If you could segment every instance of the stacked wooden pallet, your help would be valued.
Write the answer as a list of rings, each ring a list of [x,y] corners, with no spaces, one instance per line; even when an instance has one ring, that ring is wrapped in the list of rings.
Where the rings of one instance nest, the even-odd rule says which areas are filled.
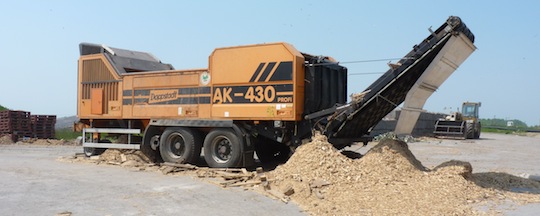
[[[32,129],[34,138],[38,138],[42,139],[49,138],[54,138],[55,136],[55,130],[56,116],[54,115],[31,115]]]
[[[16,141],[20,138],[27,137],[32,137],[32,130],[30,116],[30,112],[22,111],[6,110],[4,111],[0,111],[0,134],[5,135],[11,135],[12,140]]]
[[[52,115],[33,115],[32,116],[30,112],[24,111],[6,110],[4,111],[0,111],[0,136],[4,136],[6,135],[10,136],[13,141],[16,141],[23,138],[54,138],[55,134],[55,130],[56,116]]]

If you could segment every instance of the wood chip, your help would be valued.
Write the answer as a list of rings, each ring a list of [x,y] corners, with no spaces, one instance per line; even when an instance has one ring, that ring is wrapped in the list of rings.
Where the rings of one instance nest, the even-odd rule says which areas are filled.
[[[316,196],[318,199],[324,199],[324,195],[321,193],[319,189],[314,189],[313,192]]]
[[[384,140],[374,147],[361,158],[353,160],[343,155],[338,151],[327,141],[325,136],[317,135],[312,138],[312,142],[300,146],[288,161],[269,173],[275,180],[272,184],[272,188],[284,188],[291,187],[294,193],[288,196],[298,204],[311,215],[357,215],[361,212],[366,212],[370,215],[454,215],[472,215],[479,214],[474,207],[477,203],[490,200],[495,201],[512,199],[540,203],[540,182],[500,173],[477,174],[472,172],[472,166],[466,162],[452,161],[441,164],[436,170],[430,170],[423,166],[415,157],[404,142],[393,140]],[[531,194],[519,193],[511,193],[512,187],[534,189]]]
[[[294,194],[294,192],[295,192],[293,187],[291,186],[287,186],[285,190],[284,189],[284,193],[286,196],[290,196]]]
[[[181,164],[166,162],[161,165],[163,165],[173,167],[175,167],[182,168],[195,170],[198,167],[190,164]]]
[[[330,185],[330,183],[322,179],[315,179],[310,185],[311,188],[322,188],[324,186]]]
[[[274,190],[270,190],[266,191],[268,194],[280,200],[285,203],[288,203],[289,201],[289,197],[284,195],[284,194],[278,191]]]
[[[172,167],[165,167],[162,171],[163,174],[167,174],[173,172],[173,170],[176,168]]]

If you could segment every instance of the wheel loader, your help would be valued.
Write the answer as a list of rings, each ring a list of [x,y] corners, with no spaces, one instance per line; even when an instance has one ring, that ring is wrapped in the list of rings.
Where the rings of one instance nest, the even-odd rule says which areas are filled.
[[[466,139],[479,139],[481,131],[481,124],[479,120],[479,108],[482,104],[479,102],[464,102],[462,106],[462,112],[455,112],[448,116],[443,119],[438,120],[435,125],[434,135],[437,137],[450,137]]]

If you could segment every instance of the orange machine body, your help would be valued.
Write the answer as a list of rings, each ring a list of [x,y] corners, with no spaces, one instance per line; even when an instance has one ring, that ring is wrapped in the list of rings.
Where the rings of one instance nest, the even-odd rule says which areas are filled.
[[[141,71],[135,71],[125,67],[120,73],[116,62],[103,53],[83,55],[79,59],[78,82],[78,115],[80,119],[137,119],[141,120],[160,119],[214,119],[299,121],[302,117],[304,97],[304,56],[287,42],[234,47],[218,48],[209,56],[209,69]]]
[[[82,145],[87,156],[96,155],[108,148],[139,149],[152,160],[176,163],[197,163],[202,155],[209,166],[222,168],[253,165],[255,151],[260,162],[285,161],[297,147],[309,140],[316,130],[326,136],[329,142],[339,149],[357,142],[367,143],[371,129],[398,105],[408,100],[414,105],[412,111],[420,110],[425,100],[474,50],[474,36],[459,17],[452,16],[414,48],[357,96],[348,102],[348,70],[330,57],[310,55],[299,51],[287,43],[272,43],[219,48],[211,52],[207,69],[176,70],[172,65],[163,63],[149,53],[114,48],[103,45],[81,43],[78,73],[78,116],[83,128]],[[127,143],[110,143],[123,137],[127,136]],[[421,97],[409,97],[409,91],[418,93]],[[117,134],[118,139],[106,139],[112,134]],[[412,116],[410,122],[417,121]]]

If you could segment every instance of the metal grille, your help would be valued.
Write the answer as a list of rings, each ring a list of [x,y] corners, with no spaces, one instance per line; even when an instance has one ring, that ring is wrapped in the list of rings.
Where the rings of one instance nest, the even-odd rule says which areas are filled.
[[[83,63],[82,83],[91,82],[106,82],[115,81],[114,77],[101,59],[93,59],[91,60],[84,60]]]
[[[104,92],[104,100],[113,101],[117,101],[118,99],[118,82],[112,82],[108,83],[100,83],[82,84],[82,99],[90,99],[90,90],[94,88],[102,88]]]

